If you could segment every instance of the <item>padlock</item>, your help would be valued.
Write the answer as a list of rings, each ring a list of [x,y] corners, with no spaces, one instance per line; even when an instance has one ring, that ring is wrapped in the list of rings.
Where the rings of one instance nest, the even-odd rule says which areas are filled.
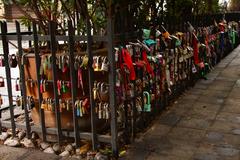
[[[35,106],[35,102],[33,97],[31,95],[30,100],[30,106],[32,110]]]
[[[107,57],[102,57],[102,61],[101,68],[102,71],[108,72],[109,68],[109,63],[107,59]]]
[[[40,92],[43,93],[44,92],[43,85],[43,81],[45,80],[40,80]]]
[[[137,97],[136,100],[136,107],[138,112],[142,112],[142,98],[141,97]]]
[[[101,61],[100,56],[94,56],[93,59],[93,67],[94,71],[101,71],[100,64],[100,59]]]
[[[0,77],[0,87],[4,87],[5,86],[4,79],[3,77]]]
[[[46,92],[47,88],[47,80],[43,80],[43,92]]]
[[[128,86],[128,94],[131,98],[134,97],[134,87],[133,83],[129,83]]]
[[[82,100],[79,100],[79,104],[78,105],[80,113],[80,117],[83,117],[82,102]]]
[[[16,91],[20,91],[19,78],[17,78],[15,82],[15,89]]]
[[[150,92],[145,91],[143,92],[144,100],[144,112],[151,112],[151,97],[149,93]]]
[[[63,58],[61,57],[64,57],[60,55],[56,57],[56,62],[57,60],[56,65],[58,65],[58,69],[62,71],[63,67]]]
[[[107,102],[105,105],[105,111],[106,113],[105,118],[107,121],[110,117],[109,104]]]
[[[95,80],[94,84],[94,88],[92,89],[93,91],[93,99],[96,100],[97,100],[98,96],[96,95],[98,95],[97,82]]]
[[[79,102],[79,107],[81,112],[79,113],[81,113],[80,116],[80,117],[84,117],[82,116],[86,113],[85,112],[83,105],[83,101],[81,99]]]
[[[15,54],[11,54],[13,55],[10,55],[10,57],[9,61],[10,67],[15,68],[16,68],[18,63],[17,58]]]
[[[48,62],[49,64],[47,56],[43,57],[42,58],[42,67],[43,65],[42,69],[43,67],[42,75],[46,75],[47,74],[48,66]]]
[[[62,84],[60,79],[59,81],[58,79],[57,83],[57,87],[58,95],[61,95]]]
[[[192,65],[192,73],[196,73],[197,71],[196,67],[193,63]]]
[[[102,119],[106,119],[106,103],[104,103],[102,107]]]
[[[1,93],[0,96],[0,108],[3,103],[3,99]]]
[[[66,108],[68,112],[70,110],[71,100],[67,100],[66,103]]]
[[[119,48],[115,48],[115,62],[118,62],[119,56]]]
[[[102,119],[102,111],[103,113],[102,108],[102,103],[99,103],[98,108],[98,118],[101,119]]]
[[[45,110],[47,107],[47,105],[45,99],[43,99],[41,105],[41,109]]]
[[[68,71],[68,62],[67,64],[68,60],[68,57],[65,55],[64,55],[60,58],[62,58],[62,72],[65,73]]]
[[[50,55],[46,56],[47,61],[46,59],[47,63],[47,69],[50,70],[52,69],[52,55]]]
[[[75,116],[80,117],[80,113],[79,104],[79,100],[76,100],[75,103],[76,113],[77,115]]]
[[[4,67],[5,65],[4,57],[1,55],[0,58],[0,67]]]
[[[121,85],[121,78],[120,69],[117,69],[116,72],[116,87],[120,87]]]
[[[106,102],[109,100],[109,88],[104,82],[99,84],[100,85],[101,84],[100,88],[97,86],[99,90],[99,93],[101,101]]]
[[[74,60],[74,66],[75,70],[78,70],[80,66],[79,60],[77,55],[76,57],[75,55]]]
[[[51,109],[52,112],[55,112],[55,108],[56,110],[53,99],[49,98],[49,102]]]
[[[59,111],[62,112],[63,107],[62,106],[62,102],[63,104],[62,99],[59,99]]]
[[[31,89],[32,88],[34,87],[34,80],[33,79],[29,79]]]
[[[66,89],[65,82],[63,81],[61,81],[62,92],[65,93],[67,92],[67,87]]]
[[[82,62],[80,66],[82,68],[87,69],[88,65],[89,59],[87,55],[84,55],[82,58]]]
[[[16,98],[16,106],[18,107],[22,106],[21,102],[21,98],[22,97],[18,96]]]

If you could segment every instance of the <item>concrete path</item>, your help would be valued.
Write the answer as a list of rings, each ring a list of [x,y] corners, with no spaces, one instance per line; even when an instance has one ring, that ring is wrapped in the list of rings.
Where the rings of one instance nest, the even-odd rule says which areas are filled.
[[[208,80],[199,80],[193,88],[187,91],[170,107],[168,111],[164,111],[154,123],[152,127],[131,145],[130,150],[128,153],[127,159],[132,160],[190,160],[240,160],[240,46],[218,64],[212,72],[207,75]]]

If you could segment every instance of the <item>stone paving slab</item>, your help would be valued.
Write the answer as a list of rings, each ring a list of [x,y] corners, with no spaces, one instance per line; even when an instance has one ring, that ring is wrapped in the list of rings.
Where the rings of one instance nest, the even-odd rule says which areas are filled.
[[[240,47],[238,47],[220,63],[214,67],[213,71],[206,76],[208,80],[198,80],[195,86],[187,91],[178,98],[156,121],[155,119],[153,126],[138,140],[135,142],[127,153],[126,159],[153,160],[240,160],[240,76]]]

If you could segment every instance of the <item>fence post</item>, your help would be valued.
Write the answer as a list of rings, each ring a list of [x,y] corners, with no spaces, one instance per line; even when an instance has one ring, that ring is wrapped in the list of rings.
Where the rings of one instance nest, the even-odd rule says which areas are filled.
[[[11,74],[9,63],[9,50],[8,41],[6,36],[7,32],[7,26],[6,22],[1,22],[2,41],[4,57],[5,68],[7,83],[8,98],[9,102],[10,109],[11,123],[13,137],[17,136],[16,135],[16,127],[14,119],[14,113],[12,91]]]
[[[25,77],[24,64],[22,63],[19,63],[20,73],[21,86],[22,98],[24,108],[24,112],[26,125],[26,132],[27,138],[30,138],[31,137],[30,132],[31,134],[31,129],[29,121],[29,117],[28,110],[26,104],[26,88]],[[15,22],[16,26],[17,39],[18,47],[18,52],[19,56],[22,61],[23,62],[24,62],[24,57],[22,47],[22,39],[20,25],[18,21]]]
[[[111,119],[111,141],[113,154],[116,156],[118,155],[118,136],[116,114],[116,104],[115,100],[116,96],[115,91],[116,78],[115,80],[116,75],[115,70],[116,72],[115,58],[113,52],[113,32],[114,34],[113,28],[113,24],[114,24],[111,16],[109,15],[107,19],[107,28],[108,46],[108,59],[110,63],[109,69],[110,67],[109,78],[109,90],[112,91],[113,91],[111,95],[110,93],[110,101]]]
[[[52,21],[49,22],[49,27],[50,43],[52,59],[52,68],[54,92],[54,104],[56,120],[57,130],[58,139],[58,143],[60,144],[62,139],[61,120],[59,108],[59,101],[57,85],[58,76],[57,76],[56,59],[57,44],[56,37],[56,23]]]
[[[44,111],[41,107],[42,102],[43,100],[42,95],[40,89],[40,73],[41,59],[39,53],[38,37],[36,24],[37,23],[33,22],[33,31],[34,47],[35,58],[36,70],[37,83],[38,91],[39,108],[40,118],[40,122],[41,126],[42,136],[43,141],[46,141],[46,135],[45,118]]]
[[[93,82],[94,77],[93,68],[91,66],[93,62],[92,47],[92,43],[93,43],[92,39],[91,30],[92,28],[88,16],[86,20],[87,34],[87,52],[89,59],[89,63],[88,74],[89,88],[90,94],[89,92],[90,99],[91,117],[91,130],[92,146],[93,150],[95,150],[97,146],[96,129],[96,120],[95,107],[95,103],[92,90],[94,81]],[[111,92],[111,89],[110,90]]]
[[[69,53],[70,67],[71,85],[72,102],[73,116],[74,131],[74,135],[75,139],[76,147],[79,147],[80,145],[79,129],[78,124],[78,120],[76,116],[76,109],[74,105],[76,100],[76,96],[77,92],[76,87],[77,86],[76,79],[76,72],[74,68],[74,37],[73,39],[74,34],[74,30],[71,21],[68,21],[68,34],[69,32],[68,39]]]

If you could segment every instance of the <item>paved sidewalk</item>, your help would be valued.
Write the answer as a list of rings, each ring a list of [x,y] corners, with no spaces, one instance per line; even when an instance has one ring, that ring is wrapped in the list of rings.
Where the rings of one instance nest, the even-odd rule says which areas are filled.
[[[240,79],[240,46],[219,63],[212,72],[207,75],[208,80],[199,80],[193,88],[187,91],[170,107],[168,111],[164,111],[154,123],[152,127],[131,145],[130,151],[128,151],[127,159],[131,160],[135,159],[140,160],[144,159],[149,160],[240,160]]]

